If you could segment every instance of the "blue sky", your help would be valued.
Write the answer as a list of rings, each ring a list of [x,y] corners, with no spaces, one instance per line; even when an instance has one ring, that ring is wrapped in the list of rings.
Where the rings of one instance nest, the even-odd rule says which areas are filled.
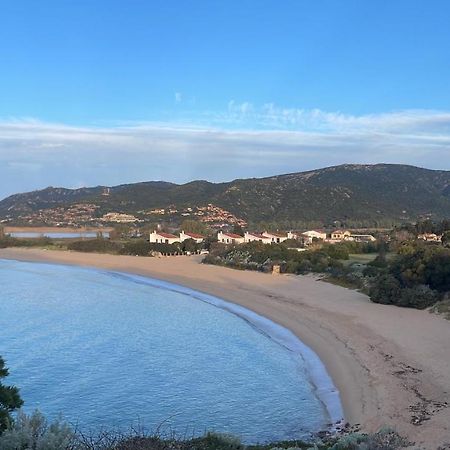
[[[445,0],[377,0],[213,1],[21,0],[0,2],[0,196],[50,185],[80,186],[160,179],[182,182],[195,178],[221,180],[303,170],[340,163],[398,162],[450,170],[450,3]]]

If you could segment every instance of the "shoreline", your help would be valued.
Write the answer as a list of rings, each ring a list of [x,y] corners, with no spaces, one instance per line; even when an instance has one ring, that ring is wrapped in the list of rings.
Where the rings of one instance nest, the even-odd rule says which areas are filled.
[[[340,394],[345,417],[351,424],[361,424],[363,431],[375,431],[383,425],[393,426],[402,434],[428,450],[450,441],[450,322],[427,312],[374,304],[363,294],[316,280],[313,276],[269,275],[256,272],[246,272],[215,266],[200,265],[200,257],[151,258],[29,249],[1,249],[0,258],[17,260],[69,264],[103,269],[150,277],[187,287],[243,307],[289,330],[319,356]]]
[[[324,365],[317,354],[309,347],[304,344],[294,333],[268,318],[262,316],[249,309],[245,308],[238,304],[230,302],[215,296],[174,283],[124,272],[114,272],[109,270],[105,272],[128,278],[131,282],[143,283],[150,286],[183,294],[225,311],[238,317],[246,322],[258,332],[264,335],[282,347],[297,355],[304,361],[308,371],[309,382],[315,395],[323,406],[326,412],[328,421],[331,429],[344,420],[344,416],[339,392],[333,382]]]

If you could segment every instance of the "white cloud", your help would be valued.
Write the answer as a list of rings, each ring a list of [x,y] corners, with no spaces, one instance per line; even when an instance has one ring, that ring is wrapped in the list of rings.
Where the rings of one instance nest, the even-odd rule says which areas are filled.
[[[217,126],[141,123],[104,127],[79,127],[43,122],[33,119],[0,120],[0,197],[10,193],[53,185],[78,186],[80,178],[88,185],[105,184],[109,185],[142,180],[160,179],[181,182],[197,179],[220,181],[239,177],[262,176],[310,169],[343,163],[369,163],[384,162],[413,164],[433,168],[450,169],[450,111],[405,111],[359,116],[316,110],[280,108],[273,104],[267,104],[259,109],[247,102],[241,104],[230,102],[228,110],[220,114],[206,114],[204,119]]]

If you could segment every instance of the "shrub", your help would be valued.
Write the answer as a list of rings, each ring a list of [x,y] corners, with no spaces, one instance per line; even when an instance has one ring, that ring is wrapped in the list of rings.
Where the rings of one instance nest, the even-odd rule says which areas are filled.
[[[369,290],[369,296],[372,301],[376,303],[387,304],[396,304],[401,295],[401,286],[399,281],[392,275],[386,274],[377,277],[371,284]]]
[[[437,293],[425,285],[419,285],[412,288],[406,288],[402,289],[400,297],[397,304],[398,306],[411,307],[419,309],[424,309],[434,304],[438,301],[438,297]]]
[[[117,242],[111,241],[103,239],[93,239],[87,240],[74,241],[68,244],[67,248],[70,250],[82,252],[110,253],[116,253],[120,251],[121,247]]]
[[[65,423],[58,420],[49,424],[45,418],[39,411],[35,411],[30,417],[22,412],[20,412],[13,425],[0,436],[0,448],[3,450],[61,450],[69,448],[74,438],[74,434],[71,428]]]
[[[126,242],[120,250],[120,254],[125,255],[129,255],[148,256],[152,248],[151,244],[143,239],[138,240]]]

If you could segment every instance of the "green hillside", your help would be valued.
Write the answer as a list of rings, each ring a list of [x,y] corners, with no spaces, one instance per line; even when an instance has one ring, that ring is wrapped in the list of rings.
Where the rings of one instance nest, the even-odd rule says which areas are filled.
[[[375,165],[344,165],[304,172],[257,179],[241,179],[225,183],[212,183],[205,181],[195,181],[181,185],[163,182],[147,182],[115,186],[106,191],[104,186],[74,190],[50,187],[43,190],[13,195],[0,202],[0,218],[14,220],[32,212],[79,203],[91,203],[98,206],[98,214],[114,211],[134,214],[154,208],[164,208],[172,205],[178,208],[201,206],[211,203],[227,210],[251,223],[270,222],[315,222],[327,224],[337,221],[344,223],[362,223],[374,225],[389,221],[410,221],[426,217],[434,219],[450,217],[450,172],[425,169],[406,165],[379,164]]]

